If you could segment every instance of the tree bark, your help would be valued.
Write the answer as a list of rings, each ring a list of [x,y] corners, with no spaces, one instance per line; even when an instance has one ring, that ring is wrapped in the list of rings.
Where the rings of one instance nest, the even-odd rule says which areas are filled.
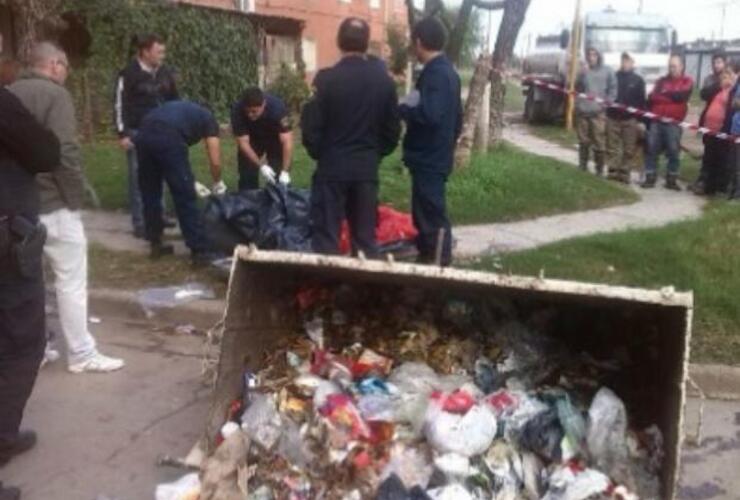
[[[455,164],[456,168],[462,168],[467,167],[470,161],[475,135],[475,131],[478,114],[485,90],[491,74],[491,57],[487,54],[483,54],[477,61],[469,89],[464,111],[462,131],[456,150]]]
[[[504,100],[506,90],[505,81],[505,72],[512,57],[515,44],[526,15],[531,0],[506,0],[503,16],[497,39],[492,61],[491,94],[491,99],[489,131],[489,147],[495,147],[501,140],[503,129],[503,122]]]
[[[15,32],[17,39],[17,57],[22,61],[26,62],[34,44],[43,38],[45,29],[59,20],[56,17],[62,0],[9,0],[9,5],[14,15]]]

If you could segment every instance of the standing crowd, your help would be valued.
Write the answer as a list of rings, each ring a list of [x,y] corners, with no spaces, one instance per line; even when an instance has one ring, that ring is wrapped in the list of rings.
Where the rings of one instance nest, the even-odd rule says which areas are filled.
[[[45,356],[46,340],[43,259],[47,260],[54,282],[70,373],[109,372],[124,368],[123,360],[102,355],[88,329],[87,246],[81,211],[86,193],[73,101],[65,85],[70,69],[66,53],[54,43],[42,42],[33,47],[27,66],[19,76],[15,68],[4,64],[0,89],[0,467],[36,444],[36,433],[19,429],[24,409]],[[443,53],[447,35],[442,24],[434,18],[423,19],[412,29],[412,49],[423,68],[413,92],[399,102],[394,83],[381,59],[368,55],[370,28],[364,20],[350,17],[340,24],[337,40],[342,56],[335,66],[317,72],[312,99],[304,107],[301,118],[303,145],[316,163],[311,189],[312,248],[319,253],[338,254],[341,221],[348,220],[353,251],[372,258],[378,254],[375,236],[379,162],[397,148],[404,121],[403,160],[412,175],[412,216],[418,232],[419,262],[449,265],[452,259],[452,235],[446,207],[446,183],[453,167],[454,150],[462,125],[461,86],[459,75]],[[202,141],[206,149],[213,185],[210,191],[218,196],[228,190],[221,177],[220,125],[207,105],[180,99],[174,71],[164,63],[167,46],[156,34],[138,38],[136,57],[117,76],[114,98],[114,121],[120,147],[125,151],[128,168],[128,186],[133,234],[149,242],[153,259],[174,252],[163,240],[163,230],[174,223],[165,216],[164,185],[171,195],[178,223],[195,265],[206,264],[216,258],[205,235],[188,148]],[[260,175],[268,183],[289,186],[293,150],[292,124],[286,105],[279,99],[255,87],[247,89],[232,107],[231,126],[238,154],[239,190],[258,188]],[[0,485],[0,500],[18,500],[20,490]]]
[[[675,122],[684,122],[688,113],[694,82],[685,72],[684,61],[680,55],[674,54],[669,57],[668,74],[657,80],[651,92],[647,92],[645,80],[636,72],[634,59],[628,52],[622,55],[620,69],[615,73],[603,64],[601,55],[594,47],[586,50],[586,64],[580,73],[576,85],[577,91],[621,106],[612,106],[583,98],[577,99],[576,110],[580,168],[587,171],[592,152],[597,175],[606,174],[609,179],[630,184],[632,171],[643,168],[641,187],[648,189],[657,185],[660,156],[665,155],[667,161],[664,187],[679,191],[680,156],[683,128]],[[717,133],[740,136],[740,87],[737,76],[737,68],[731,68],[724,53],[718,52],[712,57],[712,73],[706,77],[700,91],[700,96],[705,105],[698,125],[715,133],[703,135],[704,153],[699,176],[688,188],[699,196],[727,196],[731,199],[740,200],[740,146],[732,140],[717,137]],[[658,118],[647,118],[635,110],[651,112]],[[661,119],[668,118],[674,122]]]

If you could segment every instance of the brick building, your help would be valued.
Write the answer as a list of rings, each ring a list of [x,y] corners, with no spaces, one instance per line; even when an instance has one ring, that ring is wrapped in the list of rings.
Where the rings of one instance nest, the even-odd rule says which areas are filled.
[[[332,65],[339,59],[339,51],[336,45],[336,35],[339,24],[345,17],[354,16],[368,20],[371,30],[371,52],[380,55],[386,55],[387,26],[394,23],[407,28],[407,14],[404,0],[179,0],[185,3],[206,7],[245,12],[262,31],[262,68],[268,79],[282,62],[292,65],[303,64],[309,79],[318,69]]]

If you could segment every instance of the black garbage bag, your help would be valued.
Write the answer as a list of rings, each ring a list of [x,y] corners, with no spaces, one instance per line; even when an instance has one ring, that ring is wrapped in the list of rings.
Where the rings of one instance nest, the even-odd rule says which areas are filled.
[[[245,191],[210,197],[205,206],[203,217],[206,234],[213,248],[230,255],[236,245],[252,243],[262,249],[296,251],[310,251],[310,223],[309,214],[310,200],[308,191],[291,189],[283,186],[270,185],[263,189]]]

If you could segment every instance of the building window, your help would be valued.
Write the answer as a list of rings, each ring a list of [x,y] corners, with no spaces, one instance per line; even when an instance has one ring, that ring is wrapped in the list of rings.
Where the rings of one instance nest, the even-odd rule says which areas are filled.
[[[318,58],[316,41],[312,39],[308,38],[302,38],[302,56],[305,67],[306,72],[311,73],[317,70],[317,62]]]
[[[380,7],[380,0],[369,0],[370,7],[373,9],[379,9]]]
[[[353,1],[351,0],[340,0],[341,3],[350,3]]]

